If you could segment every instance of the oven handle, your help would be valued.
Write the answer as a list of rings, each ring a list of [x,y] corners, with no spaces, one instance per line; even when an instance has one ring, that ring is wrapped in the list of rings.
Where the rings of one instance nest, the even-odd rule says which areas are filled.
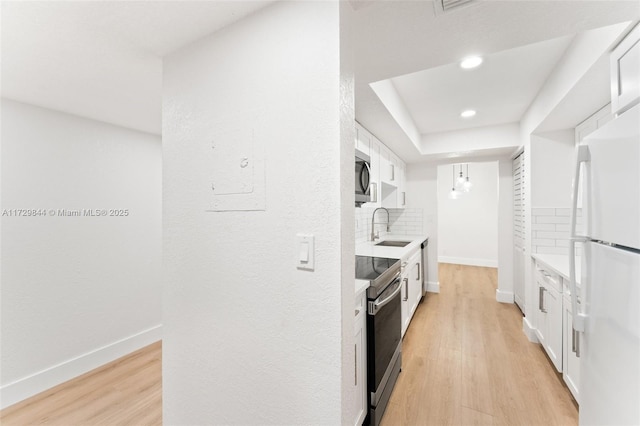
[[[397,287],[390,296],[383,300],[379,301],[377,300],[368,302],[368,315],[376,315],[379,310],[388,303],[400,293],[402,287],[400,284],[401,280],[397,277],[392,285],[397,285]]]

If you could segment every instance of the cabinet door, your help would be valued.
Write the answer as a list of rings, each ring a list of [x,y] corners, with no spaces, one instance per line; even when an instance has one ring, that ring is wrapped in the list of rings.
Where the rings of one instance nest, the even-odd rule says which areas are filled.
[[[411,319],[410,303],[409,294],[409,280],[408,273],[406,272],[402,275],[401,286],[402,284],[401,297],[401,311],[402,319],[401,326],[402,338],[405,334]]]
[[[572,319],[571,303],[570,299],[565,298],[563,301],[563,322],[564,326],[563,343],[563,379],[577,402],[579,403],[579,384],[580,360],[572,350],[573,346]],[[579,341],[574,343],[579,344]]]
[[[635,27],[613,51],[610,58],[611,76],[611,104],[613,113],[619,113],[634,105],[640,96],[640,85],[639,81],[640,71],[640,24]]]
[[[547,311],[545,325],[545,348],[550,358],[558,372],[562,372],[562,335],[563,331],[562,316],[562,301],[559,292],[551,286],[546,286],[544,294],[544,307]]]
[[[370,177],[370,184],[371,202],[365,203],[364,206],[376,208],[381,207],[381,196],[380,173],[380,143],[373,136],[370,141],[370,166],[371,170]]]
[[[355,409],[356,417],[354,423],[357,426],[361,425],[366,415],[366,407],[367,403],[366,396],[366,389],[364,369],[364,349],[366,345],[365,338],[366,334],[361,326],[360,326],[355,335],[355,353],[354,360],[355,366],[354,384],[356,388],[356,402]]]
[[[411,316],[413,316],[422,296],[421,287],[421,253],[418,251],[410,260],[410,276],[409,274],[410,284]]]
[[[358,297],[356,297],[354,331],[354,385],[356,389],[355,396],[355,415],[354,425],[358,426],[362,425],[367,413],[367,396],[366,373],[366,296],[364,292]]]
[[[544,306],[545,300],[545,294],[546,290],[543,283],[540,278],[539,274],[536,270],[535,276],[536,278],[535,282],[536,288],[536,301],[534,315],[534,319],[536,330],[536,335],[540,343],[545,347],[546,329],[546,317],[547,311]]]
[[[405,163],[400,160],[398,164],[397,173],[398,174],[397,179],[398,186],[397,195],[398,196],[397,205],[398,208],[404,208],[406,205],[406,167]]]
[[[361,151],[370,156],[370,149],[371,139],[370,135],[363,127],[356,123],[356,149]]]

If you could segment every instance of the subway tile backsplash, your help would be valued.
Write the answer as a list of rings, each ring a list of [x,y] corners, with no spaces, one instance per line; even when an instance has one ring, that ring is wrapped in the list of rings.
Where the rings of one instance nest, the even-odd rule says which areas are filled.
[[[388,209],[389,213],[389,233],[386,224],[387,219],[385,211],[379,210],[376,214],[374,230],[379,237],[384,237],[387,233],[398,235],[421,235],[423,231],[423,213],[422,209]],[[356,242],[367,241],[371,239],[371,217],[375,209],[373,208],[364,207],[355,209],[355,230]]]
[[[532,253],[549,254],[559,254],[568,255],[570,223],[570,209],[566,208],[545,208],[532,208]],[[577,226],[579,230],[582,225],[582,220],[581,209],[577,210]],[[576,253],[581,256],[581,248],[578,244],[576,247]]]

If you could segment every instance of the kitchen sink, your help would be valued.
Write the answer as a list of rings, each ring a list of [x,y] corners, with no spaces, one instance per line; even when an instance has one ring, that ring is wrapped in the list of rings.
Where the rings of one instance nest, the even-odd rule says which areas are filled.
[[[395,241],[390,240],[386,241],[382,241],[374,245],[378,246],[399,247],[404,247],[411,243],[411,241]]]

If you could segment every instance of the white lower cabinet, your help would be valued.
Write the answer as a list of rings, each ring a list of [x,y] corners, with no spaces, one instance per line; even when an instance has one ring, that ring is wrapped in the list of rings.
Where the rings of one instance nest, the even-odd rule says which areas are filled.
[[[561,280],[558,275],[544,269],[542,265],[536,263],[535,279],[536,283],[538,300],[536,314],[536,334],[539,340],[558,372],[562,372],[563,323],[562,318],[563,303],[561,296]]]
[[[401,293],[402,297],[401,309],[402,313],[402,336],[404,337],[406,331],[421,299],[422,295],[421,270],[421,251],[418,249],[401,260],[401,281],[402,289]]]
[[[366,372],[366,291],[356,296],[354,330],[355,334],[354,343],[355,343],[354,360],[354,385],[356,388],[355,397],[356,417],[353,425],[359,426],[362,425],[366,417],[367,411],[367,395]]]
[[[563,338],[563,378],[566,384],[576,401],[580,403],[579,394],[580,364],[580,359],[573,350],[575,344],[578,352],[580,344],[579,339],[579,333],[575,338],[579,340],[574,340],[572,326],[572,312],[571,299],[569,294],[565,293],[563,297],[563,327],[564,331]]]

